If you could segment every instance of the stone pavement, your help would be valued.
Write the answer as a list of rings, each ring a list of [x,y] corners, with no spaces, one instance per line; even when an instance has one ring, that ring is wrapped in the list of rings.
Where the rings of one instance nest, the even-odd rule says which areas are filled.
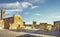
[[[40,34],[47,35],[56,36],[60,37],[60,31],[53,31],[55,30],[48,31],[36,30],[24,30],[21,32],[31,33],[36,34]]]
[[[54,36],[54,35],[44,35],[44,34],[37,34],[35,33],[36,31],[34,30],[33,32],[32,30],[29,30],[29,32],[31,32],[31,33],[28,33],[28,32],[15,32],[15,31],[5,30],[4,28],[3,30],[0,30],[0,37],[58,37],[58,36]],[[28,30],[27,30],[28,31]],[[34,32],[34,33],[33,33]]]

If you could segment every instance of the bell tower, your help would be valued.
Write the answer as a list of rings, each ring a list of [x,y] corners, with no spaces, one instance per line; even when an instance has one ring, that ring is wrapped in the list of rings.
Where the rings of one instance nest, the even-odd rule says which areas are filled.
[[[36,28],[36,21],[33,21],[33,23],[32,27],[35,28]]]
[[[2,8],[1,13],[1,19],[3,20],[5,17],[5,12],[6,12],[4,8]]]

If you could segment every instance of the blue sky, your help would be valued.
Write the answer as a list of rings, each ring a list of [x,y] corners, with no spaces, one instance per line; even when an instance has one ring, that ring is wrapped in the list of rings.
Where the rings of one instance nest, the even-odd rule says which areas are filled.
[[[27,23],[25,24],[32,24],[32,21],[36,21],[37,23],[38,24],[42,22],[47,22],[45,23],[53,24],[54,21],[56,21],[60,20],[60,0],[0,0],[0,9],[3,8],[7,9],[6,10],[6,17],[11,17],[16,14],[20,14],[25,22]],[[0,11],[0,13],[1,13],[1,12]]]

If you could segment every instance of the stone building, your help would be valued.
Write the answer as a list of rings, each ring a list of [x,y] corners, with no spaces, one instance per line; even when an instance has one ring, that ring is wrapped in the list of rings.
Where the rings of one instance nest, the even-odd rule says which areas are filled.
[[[32,24],[25,24],[25,21],[24,24],[25,29],[35,29],[37,25],[36,26],[36,21],[33,21]]]
[[[40,30],[46,30],[44,31],[48,30],[51,30],[52,29],[52,25],[47,23],[40,23],[40,28],[39,26]]]
[[[13,17],[5,18],[4,21],[4,28],[7,29],[23,29],[24,25],[23,24],[23,20],[20,15],[16,15],[18,14],[14,15]]]
[[[60,21],[54,21],[54,30],[60,31]]]
[[[37,24],[36,25],[36,21],[33,21],[32,28],[35,29]]]
[[[4,24],[3,20],[0,20],[0,29],[3,29],[4,28]]]
[[[4,13],[6,13],[5,9],[2,8],[1,13],[1,20],[3,20],[4,19],[6,14]]]
[[[40,30],[44,30],[46,28],[47,24],[48,23],[40,23]]]
[[[32,24],[25,24],[24,26],[26,27],[23,29],[30,29],[28,30],[33,29],[32,26]]]
[[[52,30],[52,25],[51,24],[47,24],[47,30]]]
[[[5,9],[2,8],[1,13],[0,25],[0,29],[3,29],[4,27],[4,20],[3,20],[5,17]]]
[[[17,14],[11,17],[6,18],[5,15],[6,12],[5,9],[2,9],[1,12],[1,20],[3,20],[4,24],[4,29],[23,29],[24,25],[23,24],[23,20],[21,16]],[[2,25],[2,24],[1,23],[1,25]]]

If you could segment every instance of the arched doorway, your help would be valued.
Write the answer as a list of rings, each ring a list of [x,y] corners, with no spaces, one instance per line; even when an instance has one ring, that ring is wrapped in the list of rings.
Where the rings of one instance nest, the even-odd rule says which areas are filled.
[[[9,29],[10,25],[9,26],[9,21],[4,20],[4,29]]]
[[[18,24],[17,30],[20,30],[20,24]]]

